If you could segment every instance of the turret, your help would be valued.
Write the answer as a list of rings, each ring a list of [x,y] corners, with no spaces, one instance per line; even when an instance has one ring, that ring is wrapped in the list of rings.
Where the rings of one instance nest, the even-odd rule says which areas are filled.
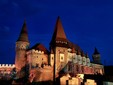
[[[72,59],[73,63],[77,63],[77,53],[73,45],[72,50],[73,58]]]
[[[78,64],[82,64],[82,59],[80,50],[78,48],[77,53]]]
[[[84,52],[82,50],[81,54],[82,58],[82,64],[85,65],[86,65],[86,58]]]
[[[21,68],[25,66],[26,62],[26,51],[29,47],[29,43],[27,30],[26,21],[24,21],[24,25],[23,23],[22,29],[20,33],[19,37],[16,42],[16,48],[15,46],[16,52],[15,66],[17,71],[21,70]]]
[[[100,54],[97,49],[96,47],[95,50],[92,56],[93,60],[94,63],[101,64],[100,55]]]
[[[86,65],[89,66],[90,66],[90,60],[87,52],[85,56],[86,58]]]

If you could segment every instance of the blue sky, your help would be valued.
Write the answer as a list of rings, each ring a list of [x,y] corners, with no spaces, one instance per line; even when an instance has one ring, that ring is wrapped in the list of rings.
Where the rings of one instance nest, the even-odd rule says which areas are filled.
[[[112,63],[113,57],[113,7],[113,0],[0,0],[0,63],[14,63],[15,55],[15,43],[18,37],[21,30],[24,19],[26,19],[28,29],[30,44],[31,48],[34,44],[41,42],[40,43],[44,44],[46,48],[49,48],[49,43],[51,39],[54,29],[57,16],[60,16],[64,29],[68,39],[74,43],[79,45],[84,51],[84,52],[88,52],[88,53],[91,59],[95,47],[97,48],[101,55],[102,62],[106,65],[113,65],[113,61]]]

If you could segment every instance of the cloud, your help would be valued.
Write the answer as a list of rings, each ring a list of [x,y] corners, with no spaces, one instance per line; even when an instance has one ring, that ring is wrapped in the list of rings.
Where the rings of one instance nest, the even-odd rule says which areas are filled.
[[[3,33],[8,33],[10,31],[10,27],[8,26],[1,26],[0,28],[0,32]]]

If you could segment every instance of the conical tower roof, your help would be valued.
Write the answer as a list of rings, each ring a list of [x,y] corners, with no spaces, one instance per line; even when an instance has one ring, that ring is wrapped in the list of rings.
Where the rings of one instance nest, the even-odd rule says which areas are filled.
[[[96,54],[100,54],[95,46],[95,50],[93,54],[95,55]]]
[[[27,30],[26,21],[24,19],[24,21],[21,32],[20,33],[19,37],[17,41],[20,41],[29,42],[28,38],[28,34]]]
[[[63,28],[59,15],[56,22],[56,23],[54,32],[52,38],[52,39],[50,43],[51,44],[56,42],[57,41],[63,41],[68,42],[67,37],[66,39],[66,35]]]

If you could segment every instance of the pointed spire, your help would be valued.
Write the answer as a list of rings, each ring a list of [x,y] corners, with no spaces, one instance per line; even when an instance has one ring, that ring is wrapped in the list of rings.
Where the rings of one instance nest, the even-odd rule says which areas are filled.
[[[74,46],[73,48],[72,46],[72,53],[76,53]]]
[[[81,55],[81,53],[78,49],[77,51],[77,55]]]
[[[58,16],[55,27],[54,33],[53,34],[52,39],[50,43],[50,44],[53,43],[58,40],[59,41],[68,41],[66,37],[66,35],[63,28],[61,21],[59,16]]]
[[[95,50],[93,54],[100,54],[95,46]]]
[[[86,58],[89,58],[88,53],[86,53]]]
[[[20,33],[19,37],[17,41],[22,41],[29,42],[28,37],[27,27],[26,24],[26,20],[24,20],[24,21],[21,32]]]
[[[83,51],[81,51],[81,56],[84,57],[85,56]]]

